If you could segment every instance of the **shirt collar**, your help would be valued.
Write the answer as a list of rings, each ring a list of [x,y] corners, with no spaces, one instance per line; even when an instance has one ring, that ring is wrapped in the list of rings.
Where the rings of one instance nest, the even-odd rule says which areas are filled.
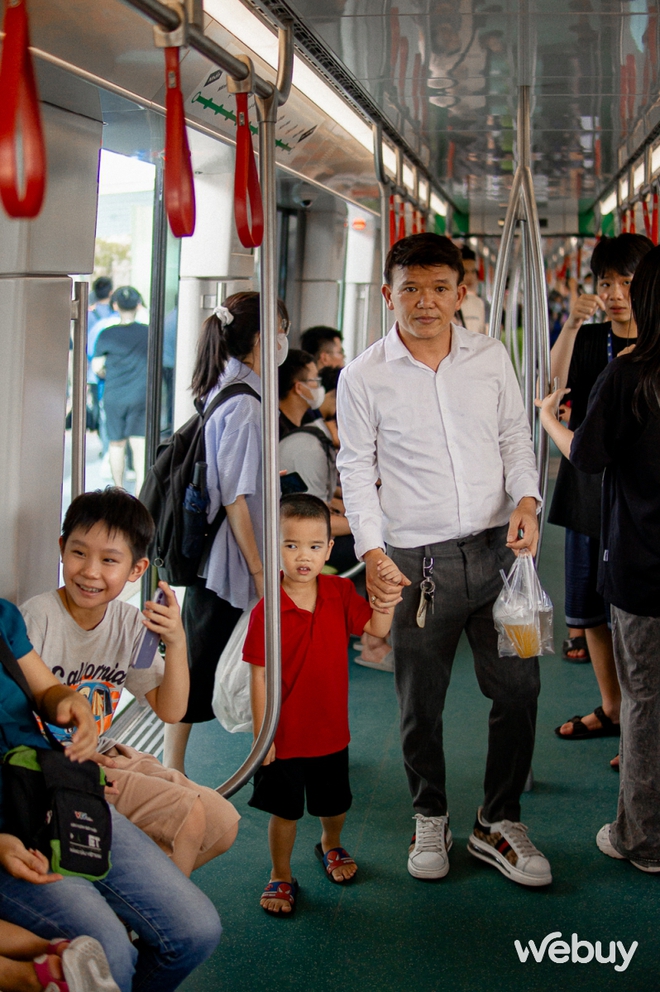
[[[398,322],[396,322],[385,337],[385,358],[386,362],[403,358],[407,358],[415,364],[419,364],[412,355],[401,339],[398,332]],[[454,356],[458,350],[470,349],[470,332],[457,323],[452,322],[452,341],[449,356]]]
[[[244,382],[249,385],[261,396],[261,378],[250,368],[235,357],[230,357],[225,369],[220,378],[219,383],[220,387],[235,381]]]
[[[317,608],[320,603],[331,599],[340,598],[340,594],[337,582],[334,582],[330,576],[318,575],[317,600]],[[282,587],[280,587],[281,605],[281,612],[294,611],[302,613],[308,613],[309,611],[300,609],[293,601]]]

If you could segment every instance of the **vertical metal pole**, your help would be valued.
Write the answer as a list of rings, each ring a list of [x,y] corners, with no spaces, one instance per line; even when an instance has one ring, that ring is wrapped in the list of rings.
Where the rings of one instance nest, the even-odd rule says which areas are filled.
[[[380,182],[380,205],[381,221],[380,240],[381,262],[381,278],[382,278],[386,260],[389,250],[389,190],[387,186]],[[388,333],[390,320],[388,309],[384,298],[381,298],[381,337],[385,337]]]
[[[279,553],[279,507],[280,491],[278,450],[279,436],[279,417],[277,363],[277,336],[278,328],[276,259],[277,239],[275,133],[279,95],[275,90],[268,100],[256,99],[259,116],[259,158],[261,189],[264,212],[264,235],[260,257],[260,327],[262,402],[262,477],[264,552],[265,661],[266,699],[264,718],[260,732],[246,761],[217,791],[227,798],[240,789],[261,764],[272,742],[277,727],[281,705],[281,659]]]
[[[72,302],[73,342],[71,433],[72,453],[71,500],[85,491],[87,388],[87,341],[89,286],[85,281],[74,282],[74,297]]]
[[[149,305],[150,315],[148,343],[146,408],[146,447],[145,457],[147,470],[154,463],[160,438],[163,343],[164,324],[167,239],[167,220],[163,196],[163,184],[164,172],[162,159],[158,159],[156,167],[153,220],[151,278],[151,291]]]

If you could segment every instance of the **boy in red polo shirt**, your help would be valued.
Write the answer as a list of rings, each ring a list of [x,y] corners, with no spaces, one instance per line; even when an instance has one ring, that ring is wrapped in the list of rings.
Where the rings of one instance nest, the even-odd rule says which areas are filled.
[[[292,877],[290,861],[296,835],[297,821],[303,816],[306,793],[308,813],[321,819],[322,837],[315,850],[330,880],[340,885],[352,881],[358,866],[340,845],[340,835],[352,800],[348,771],[348,636],[368,633],[381,638],[389,633],[393,610],[372,608],[359,596],[350,580],[320,574],[332,548],[329,510],[322,500],[307,494],[294,494],[281,499],[281,538],[282,708],[275,740],[254,779],[254,791],[248,805],[270,813],[269,842],[272,864],[271,878],[261,898],[261,906],[272,915],[290,915],[294,909],[299,883]],[[264,605],[262,599],[253,610],[243,653],[244,660],[251,664],[251,697],[255,738],[263,722],[265,694],[264,655]],[[393,583],[405,581],[392,562],[383,563],[383,577]]]

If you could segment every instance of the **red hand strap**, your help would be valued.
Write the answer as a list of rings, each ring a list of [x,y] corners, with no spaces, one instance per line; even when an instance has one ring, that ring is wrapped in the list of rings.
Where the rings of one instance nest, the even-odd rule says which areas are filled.
[[[389,239],[390,247],[392,247],[397,240],[396,227],[396,217],[395,200],[392,194],[389,199]]]
[[[260,246],[263,240],[264,222],[262,200],[249,123],[248,110],[248,93],[237,93],[237,137],[234,194],[234,210],[237,232],[242,245],[247,248]],[[251,226],[248,217],[248,199],[250,204]]]
[[[651,239],[656,246],[658,243],[658,194],[657,190],[654,190],[653,197],[652,223],[651,226]]]
[[[634,234],[636,233],[636,228],[635,209],[633,205],[630,209],[630,218],[629,233]]]
[[[5,34],[0,68],[0,195],[6,211],[11,218],[33,218],[39,213],[44,198],[46,179],[46,158],[38,95],[32,60],[29,50],[29,31],[25,0],[7,0],[3,26]],[[19,152],[17,138],[21,133],[23,188],[22,195],[18,157]]]
[[[166,85],[166,117],[164,195],[166,210],[172,232],[175,237],[187,237],[193,234],[195,227],[195,198],[193,174],[186,132],[183,98],[180,86],[179,57],[179,47],[165,47]]]
[[[405,203],[401,203],[400,206],[399,217],[398,240],[400,240],[406,237],[406,231],[405,208]]]
[[[418,214],[416,209],[414,207],[412,214],[412,230],[411,232],[413,235],[419,233],[418,222]]]
[[[645,197],[642,201],[643,218],[645,231],[647,237],[651,238],[651,221],[649,212],[648,205],[646,198]]]

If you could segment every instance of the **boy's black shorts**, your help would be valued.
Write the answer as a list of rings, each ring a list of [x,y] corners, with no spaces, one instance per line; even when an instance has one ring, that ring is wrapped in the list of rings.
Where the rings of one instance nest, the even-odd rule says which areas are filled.
[[[340,751],[319,757],[276,759],[269,765],[260,767],[255,774],[253,794],[247,805],[287,820],[298,820],[304,815],[306,794],[308,814],[319,817],[330,817],[345,813],[352,804],[348,767],[348,747]]]

